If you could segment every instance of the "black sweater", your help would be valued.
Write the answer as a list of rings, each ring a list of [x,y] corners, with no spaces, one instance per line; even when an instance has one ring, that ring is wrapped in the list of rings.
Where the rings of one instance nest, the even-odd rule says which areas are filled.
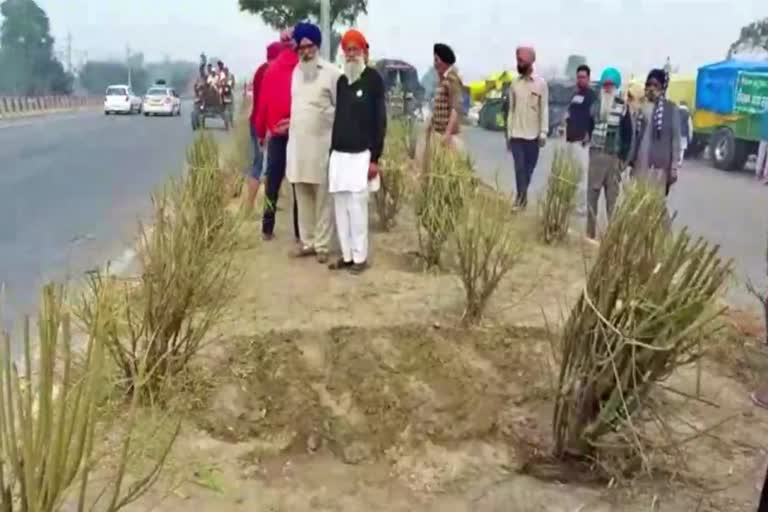
[[[387,124],[384,83],[381,77],[375,69],[367,67],[363,72],[359,80],[350,85],[346,76],[342,76],[338,81],[335,116],[332,137],[332,150],[347,153],[360,153],[370,149],[372,162],[377,163],[382,153]]]
[[[595,120],[597,97],[596,93],[590,88],[583,91],[578,91],[573,97],[569,106],[566,128],[566,138],[567,142],[579,142],[585,140],[588,134],[591,137],[595,127]]]

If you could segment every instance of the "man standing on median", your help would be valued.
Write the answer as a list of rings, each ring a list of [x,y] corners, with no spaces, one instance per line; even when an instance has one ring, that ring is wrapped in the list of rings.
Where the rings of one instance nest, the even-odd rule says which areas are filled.
[[[430,123],[430,129],[440,137],[440,142],[443,146],[460,151],[464,150],[463,145],[459,138],[462,109],[463,86],[456,67],[456,57],[454,52],[447,44],[437,43],[433,47],[434,59],[434,65],[439,81],[435,94],[432,117]]]
[[[356,274],[363,272],[368,266],[368,203],[369,181],[377,179],[380,173],[378,162],[383,150],[387,124],[384,83],[378,72],[367,66],[369,45],[363,34],[356,30],[349,30],[342,38],[342,46],[345,56],[344,74],[338,81],[336,97],[337,101],[333,133],[329,172],[330,191],[334,198],[336,225],[343,257],[329,266],[333,270],[347,269]]]
[[[566,124],[566,141],[568,154],[573,161],[579,166],[581,178],[579,190],[581,191],[581,185],[586,177],[589,169],[590,157],[589,153],[591,140],[595,126],[595,120],[597,108],[597,94],[592,90],[590,81],[591,71],[588,65],[578,66],[576,79],[577,89],[570,102]],[[583,196],[579,199],[581,211],[584,211],[585,197]]]
[[[293,73],[292,87],[291,136],[288,145],[287,178],[295,187],[298,206],[299,232],[301,244],[296,253],[297,257],[317,257],[318,262],[325,264],[328,260],[333,233],[333,224],[328,184],[328,165],[336,102],[337,83],[341,72],[333,65],[318,56],[322,40],[321,32],[318,26],[308,23],[299,23],[294,30],[294,39],[298,46],[300,61]]]
[[[616,68],[608,67],[602,74],[600,83],[601,89],[596,127],[593,133],[591,148],[591,158],[587,182],[587,237],[594,242],[597,238],[597,221],[600,196],[605,193],[606,212],[609,222],[620,193],[621,176],[624,169],[631,142],[632,130],[631,115],[620,93],[622,82],[621,74]]]
[[[528,191],[535,168],[538,162],[540,148],[545,145],[549,130],[548,85],[544,79],[534,74],[535,50],[531,47],[519,47],[516,52],[519,77],[510,85],[507,131],[508,146],[513,156],[515,169],[517,197],[515,203],[515,208],[526,208],[528,201]]]
[[[284,45],[280,54],[266,71],[260,93],[256,121],[257,134],[262,145],[268,135],[267,150],[267,183],[265,188],[266,202],[262,223],[262,236],[267,241],[274,239],[275,220],[280,189],[285,176],[286,164],[286,154],[288,142],[291,111],[291,82],[294,70],[298,62],[298,58],[292,42],[290,31],[284,31],[280,38]]]
[[[273,61],[278,57],[282,49],[282,44],[279,42],[274,42],[267,47],[267,61],[262,64],[255,73],[252,84],[252,112],[250,118],[250,128],[254,152],[254,160],[249,173],[248,182],[248,192],[246,200],[246,206],[249,212],[253,209],[259,189],[264,167],[264,154],[260,140],[257,131],[258,98],[264,78],[269,65]]]
[[[630,156],[631,173],[634,178],[647,180],[668,195],[672,185],[677,182],[680,162],[680,125],[678,109],[674,103],[666,99],[666,91],[668,76],[663,69],[654,69],[649,73],[646,83],[646,95],[647,99],[637,119]]]

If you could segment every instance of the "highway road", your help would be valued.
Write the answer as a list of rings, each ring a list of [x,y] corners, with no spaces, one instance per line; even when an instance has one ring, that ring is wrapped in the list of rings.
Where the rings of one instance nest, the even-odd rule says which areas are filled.
[[[722,253],[735,261],[735,275],[727,295],[728,301],[742,308],[758,308],[758,303],[744,290],[747,279],[766,286],[766,257],[768,229],[768,187],[757,182],[749,172],[725,172],[713,168],[708,161],[686,161],[680,175],[680,180],[670,195],[670,207],[677,212],[676,227],[687,225],[692,232],[722,246]],[[463,134],[467,147],[484,179],[495,184],[503,191],[514,192],[513,158],[504,148],[504,140],[501,134],[471,127]],[[542,190],[546,182],[551,161],[557,141],[550,141],[543,153],[535,173],[533,186],[534,192]]]
[[[5,283],[7,299],[6,319],[34,310],[40,285],[51,279],[79,278],[85,271],[111,260],[121,266],[134,239],[138,220],[148,213],[151,193],[171,175],[181,171],[186,147],[193,137],[188,118],[189,104],[184,116],[175,118],[146,118],[142,116],[105,116],[101,111],[92,111],[44,116],[0,123],[0,282]]]

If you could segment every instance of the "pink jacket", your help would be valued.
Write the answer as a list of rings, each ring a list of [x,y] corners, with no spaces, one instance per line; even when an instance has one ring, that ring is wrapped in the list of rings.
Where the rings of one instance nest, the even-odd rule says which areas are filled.
[[[268,133],[273,133],[276,126],[280,121],[290,118],[291,112],[291,90],[292,74],[298,62],[298,55],[293,49],[285,49],[270,65],[265,73],[258,99],[258,107],[255,126],[258,137],[263,140]]]

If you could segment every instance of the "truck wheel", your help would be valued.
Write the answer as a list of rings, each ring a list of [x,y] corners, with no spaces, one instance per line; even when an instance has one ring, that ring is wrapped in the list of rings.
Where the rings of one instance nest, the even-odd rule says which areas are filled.
[[[737,158],[737,143],[733,131],[729,128],[720,128],[712,135],[710,144],[712,157],[715,167],[721,170],[729,171],[734,169],[738,163]]]

